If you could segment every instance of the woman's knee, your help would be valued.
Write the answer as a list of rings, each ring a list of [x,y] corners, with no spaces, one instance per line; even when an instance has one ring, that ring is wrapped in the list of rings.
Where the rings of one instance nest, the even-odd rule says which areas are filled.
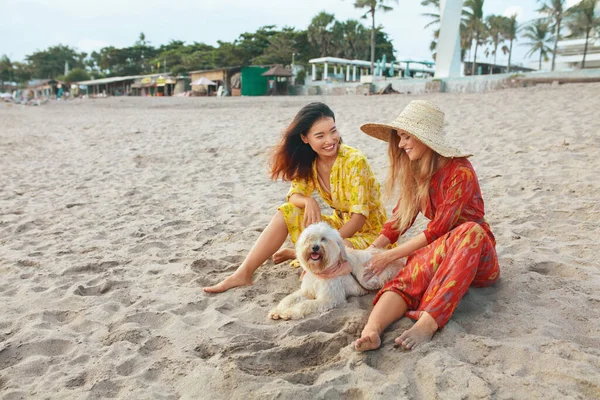
[[[283,204],[277,209],[280,211],[285,215],[302,214],[303,210],[303,209],[300,208],[289,202]]]
[[[472,221],[468,221],[468,222],[463,223],[454,229],[454,232],[458,234],[466,234],[468,233],[481,234],[485,233],[485,231],[481,225],[477,223]]]

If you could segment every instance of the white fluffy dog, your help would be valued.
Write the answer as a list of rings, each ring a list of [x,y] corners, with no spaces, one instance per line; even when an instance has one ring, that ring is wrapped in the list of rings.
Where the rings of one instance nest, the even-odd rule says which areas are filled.
[[[339,232],[323,221],[310,226],[303,231],[296,245],[296,251],[298,259],[305,272],[300,289],[284,298],[279,305],[269,312],[269,317],[273,319],[299,319],[313,313],[329,310],[345,302],[348,296],[360,296],[381,288],[385,283],[393,278],[405,264],[399,261],[389,265],[379,276],[375,276],[366,282],[364,278],[366,263],[371,259],[373,252],[366,250],[357,250],[345,247]]]

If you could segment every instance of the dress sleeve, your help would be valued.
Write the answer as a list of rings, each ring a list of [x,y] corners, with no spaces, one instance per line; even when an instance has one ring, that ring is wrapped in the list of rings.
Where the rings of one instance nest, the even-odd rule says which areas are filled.
[[[349,175],[348,173],[349,178],[347,182],[347,187],[350,192],[349,207],[349,212],[351,213],[360,214],[368,218],[370,210],[369,205],[371,192],[375,177],[368,162],[365,157],[360,157],[352,162],[348,169]]]
[[[314,182],[313,184],[312,180],[307,181],[299,179],[294,179],[291,184],[291,186],[287,194],[286,199],[289,203],[290,197],[294,194],[300,194],[306,197],[310,197],[315,189]]]
[[[381,234],[387,237],[390,241],[390,243],[396,243],[401,235],[402,236],[415,222],[417,216],[415,215],[412,219],[411,223],[405,229],[401,230],[394,229],[393,227],[395,220],[391,219],[384,224]]]
[[[461,167],[456,169],[452,175],[448,177],[442,185],[444,199],[436,208],[435,216],[429,223],[424,231],[428,244],[447,233],[456,226],[465,206],[471,201],[475,194],[478,186],[474,171],[466,167]]]

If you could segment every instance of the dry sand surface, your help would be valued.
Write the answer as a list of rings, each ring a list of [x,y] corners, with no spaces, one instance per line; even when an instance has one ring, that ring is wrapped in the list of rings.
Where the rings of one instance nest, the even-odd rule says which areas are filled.
[[[600,397],[600,178],[600,84],[550,86],[475,94],[252,98],[111,98],[29,107],[0,105],[0,399],[40,398],[217,399],[376,399],[380,398],[443,399],[591,399]],[[345,307],[299,321],[268,321],[266,312],[299,285],[297,269],[268,262],[257,271],[254,285],[218,295],[203,294],[202,287],[223,279],[237,267],[284,198],[289,185],[267,179],[267,154],[295,113],[309,101],[326,101],[334,110],[345,142],[364,151],[381,181],[385,178],[387,163],[386,145],[359,132],[361,122],[392,120],[411,99],[435,100],[446,112],[448,136],[476,155],[471,158],[481,182],[489,222],[497,238],[502,278],[493,288],[469,290],[449,324],[429,343],[409,353],[393,347],[393,339],[412,323],[404,318],[385,332],[382,349],[360,355],[351,348],[371,309],[372,295],[351,299]]]

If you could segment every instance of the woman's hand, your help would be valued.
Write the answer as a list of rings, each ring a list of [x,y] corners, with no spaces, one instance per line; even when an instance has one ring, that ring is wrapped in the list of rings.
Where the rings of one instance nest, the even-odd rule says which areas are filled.
[[[371,279],[374,275],[380,275],[387,266],[391,263],[397,259],[392,252],[389,250],[373,255],[369,262],[365,266],[365,270],[364,279],[367,280]]]
[[[319,206],[316,200],[310,197],[306,198],[304,212],[303,224],[305,228],[314,223],[317,223],[321,221],[321,211]]]

